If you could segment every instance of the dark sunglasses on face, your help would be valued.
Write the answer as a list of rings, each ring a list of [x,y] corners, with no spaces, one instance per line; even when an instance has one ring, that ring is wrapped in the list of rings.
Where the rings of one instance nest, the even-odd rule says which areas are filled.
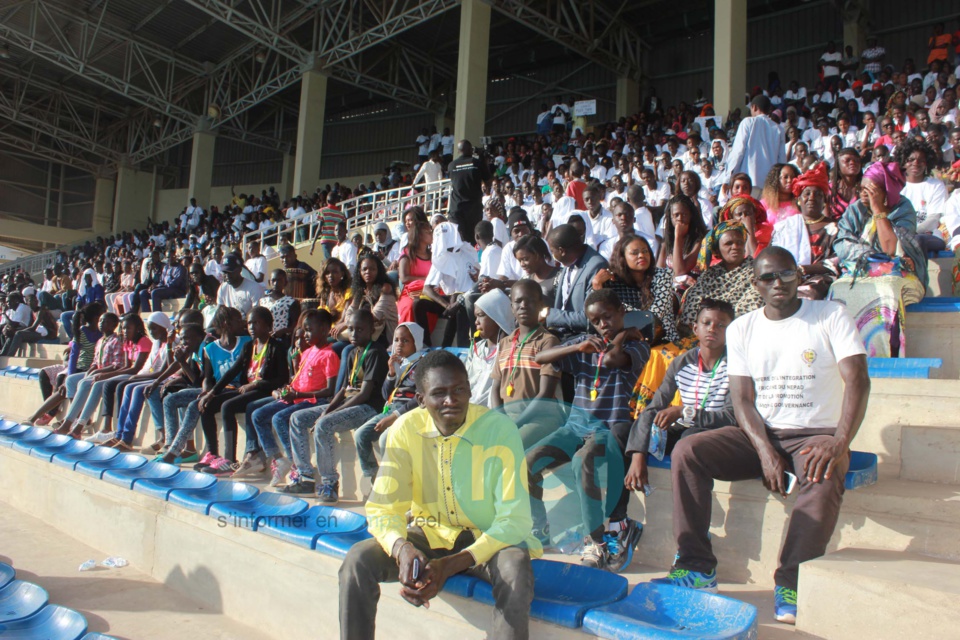
[[[781,271],[765,273],[761,274],[756,277],[759,282],[767,283],[771,283],[779,279],[781,282],[786,283],[795,281],[798,277],[798,272],[795,268]]]

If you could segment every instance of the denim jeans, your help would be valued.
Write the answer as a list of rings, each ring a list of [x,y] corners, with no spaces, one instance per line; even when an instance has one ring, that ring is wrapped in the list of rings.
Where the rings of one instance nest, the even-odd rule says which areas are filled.
[[[73,340],[74,337],[73,332],[73,318],[76,312],[74,311],[64,311],[59,318],[59,320],[62,325],[69,340]]]
[[[314,425],[314,438],[317,455],[317,467],[321,481],[325,484],[333,484],[339,481],[339,475],[336,469],[337,456],[336,451],[337,443],[335,434],[362,426],[367,420],[378,415],[377,411],[369,405],[364,404],[345,408],[338,409],[317,420],[314,424],[300,418],[306,418],[306,413],[302,412],[296,415],[291,421],[291,440],[297,437],[306,437],[309,426]]]
[[[79,385],[86,375],[85,371],[68,375],[65,380],[64,383],[66,390],[67,398],[72,399],[76,396],[77,390]]]
[[[117,438],[131,445],[135,436],[145,400],[144,392],[153,380],[133,383],[126,386],[120,408],[118,412],[116,425],[117,433]]]
[[[270,398],[271,402],[258,401],[253,414],[252,420],[256,434],[255,440],[269,459],[275,457],[280,453],[292,460],[290,432],[290,420],[293,414],[309,409],[317,409],[318,404],[307,402],[296,404],[290,404]],[[309,449],[302,457],[309,462]],[[322,411],[322,404],[318,408]]]
[[[177,455],[182,452],[188,440],[192,438],[199,415],[198,411],[191,424],[186,421],[186,415],[182,425],[179,419],[178,411],[192,404],[196,407],[196,401],[202,390],[198,388],[190,388],[168,395],[163,401],[163,406],[165,441],[168,445],[169,451]]]
[[[90,378],[81,379],[77,386],[70,409],[65,418],[75,422],[87,422],[93,417],[100,404],[102,397],[102,390],[106,382],[105,380],[95,382]]]
[[[245,422],[244,427],[246,439],[245,450],[245,455],[262,451],[262,447],[259,441],[259,436],[255,427],[253,414],[260,409],[273,403],[277,402],[271,395],[254,401],[247,404],[245,408]]]
[[[130,379],[134,375],[130,374],[126,374],[109,378],[102,388],[103,416],[114,416],[114,411],[115,397],[117,389],[122,383]]]
[[[163,399],[159,388],[147,397],[146,401],[150,409],[154,428],[157,434],[157,439],[161,441],[164,437],[164,429],[165,419],[163,405]]]
[[[379,448],[382,456],[383,450],[382,443],[387,430],[379,431],[375,429],[377,423],[387,416],[383,414],[378,414],[368,420],[354,432],[354,439],[361,471],[365,477],[372,478],[376,476],[379,468],[379,464],[373,449],[374,443],[380,442]]]

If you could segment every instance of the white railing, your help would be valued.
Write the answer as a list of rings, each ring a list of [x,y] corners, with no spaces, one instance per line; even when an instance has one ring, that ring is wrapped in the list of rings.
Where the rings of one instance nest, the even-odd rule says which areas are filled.
[[[26,273],[32,276],[42,273],[45,268],[54,264],[57,256],[58,250],[52,250],[46,252],[25,256],[9,262],[0,265],[0,275],[11,274],[22,268]]]
[[[366,235],[374,224],[381,222],[389,223],[399,221],[403,211],[412,206],[422,206],[429,216],[435,213],[445,213],[450,192],[450,181],[446,179],[423,187],[419,184],[415,189],[410,186],[367,194],[346,200],[340,206],[347,220],[348,230],[362,230]],[[312,241],[314,235],[319,229],[318,211],[311,211],[264,227],[247,233],[243,236],[243,247],[256,240],[262,247],[278,245],[281,235],[287,235],[292,243],[296,245]]]

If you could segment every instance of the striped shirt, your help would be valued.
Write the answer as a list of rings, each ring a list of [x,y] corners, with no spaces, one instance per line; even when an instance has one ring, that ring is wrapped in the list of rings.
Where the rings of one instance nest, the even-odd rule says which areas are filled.
[[[704,366],[698,350],[698,357],[685,364],[676,374],[676,380],[683,406],[694,406],[698,411],[702,408],[707,411],[721,411],[727,407],[727,396],[729,392],[729,382],[727,370],[727,361],[726,356],[717,361],[715,371]]]
[[[614,424],[633,421],[634,394],[633,390],[650,356],[649,346],[644,342],[630,341],[623,344],[623,350],[630,358],[630,364],[620,370],[606,366],[601,362],[598,370],[598,362],[601,354],[579,352],[566,356],[554,364],[562,371],[572,374],[575,380],[575,396],[566,427],[585,437],[599,428],[609,428]],[[563,346],[579,344],[589,336],[582,335],[565,342]]]
[[[337,232],[337,225],[341,222],[345,222],[346,218],[341,210],[330,207],[326,207],[317,214],[321,221],[320,228],[320,242],[338,243]]]

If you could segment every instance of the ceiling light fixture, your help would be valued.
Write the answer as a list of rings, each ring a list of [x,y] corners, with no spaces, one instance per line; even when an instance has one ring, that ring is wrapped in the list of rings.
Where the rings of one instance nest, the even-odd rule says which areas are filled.
[[[254,57],[256,62],[262,64],[266,62],[267,58],[267,54],[265,50],[259,47],[256,52]]]
[[[158,129],[162,127],[162,123],[160,119],[159,118],[155,118],[152,123],[153,127],[158,128]]]

